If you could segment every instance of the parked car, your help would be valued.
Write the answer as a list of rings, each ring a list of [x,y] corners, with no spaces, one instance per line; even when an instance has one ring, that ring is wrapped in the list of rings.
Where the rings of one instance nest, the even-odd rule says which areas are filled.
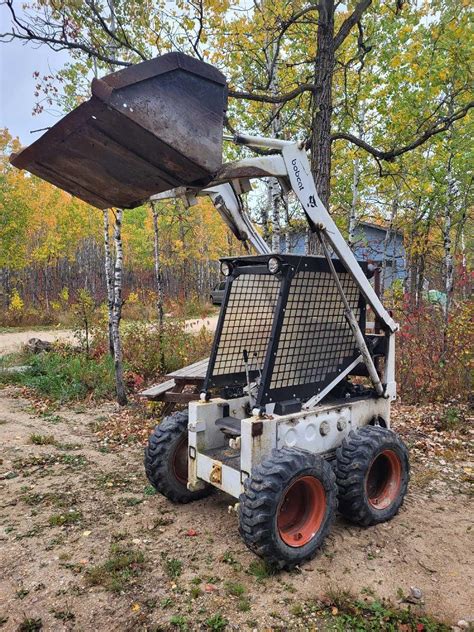
[[[223,301],[224,296],[224,292],[226,283],[223,281],[215,285],[211,292],[210,297],[211,302],[215,305],[221,305]]]

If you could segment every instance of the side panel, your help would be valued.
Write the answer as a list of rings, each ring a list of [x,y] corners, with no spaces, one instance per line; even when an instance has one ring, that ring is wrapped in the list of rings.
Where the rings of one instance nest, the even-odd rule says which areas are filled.
[[[322,407],[304,415],[298,414],[278,418],[276,427],[277,435],[276,447],[280,449],[284,447],[294,447],[320,454],[336,450],[350,431],[366,425],[377,417],[381,417],[387,426],[390,427],[390,400],[378,398],[360,400],[347,405],[328,407]]]

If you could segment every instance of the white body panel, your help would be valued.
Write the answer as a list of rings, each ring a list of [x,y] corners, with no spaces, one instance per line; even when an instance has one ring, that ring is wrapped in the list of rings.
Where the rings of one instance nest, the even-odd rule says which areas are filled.
[[[378,420],[386,426],[390,427],[390,400],[385,398],[370,398],[317,406],[305,411],[282,416],[274,415],[242,418],[240,449],[232,450],[226,437],[215,425],[224,404],[228,403],[231,411],[243,414],[248,398],[241,398],[227,401],[217,398],[208,402],[190,402],[189,407],[189,489],[200,489],[203,481],[209,483],[236,498],[243,492],[243,483],[254,467],[271,454],[272,450],[286,447],[299,449],[331,458],[349,432]],[[218,448],[233,456],[233,467],[214,457],[212,451]]]

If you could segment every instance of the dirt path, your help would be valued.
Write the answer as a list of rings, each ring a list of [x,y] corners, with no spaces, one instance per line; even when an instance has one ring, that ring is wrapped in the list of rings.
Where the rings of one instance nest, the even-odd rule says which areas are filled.
[[[307,599],[321,597],[330,589],[350,590],[361,597],[375,595],[397,601],[415,586],[422,591],[424,606],[413,606],[452,623],[474,616],[474,573],[471,526],[474,516],[468,497],[459,491],[458,482],[440,482],[432,476],[426,488],[413,484],[402,512],[390,523],[362,530],[339,519],[319,556],[298,572],[259,577],[262,568],[238,537],[236,517],[226,512],[231,499],[218,493],[202,501],[179,507],[152,492],[143,474],[141,447],[136,444],[114,450],[94,435],[114,409],[114,405],[72,407],[52,412],[35,410],[19,391],[10,387],[0,391],[0,628],[13,632],[26,617],[41,619],[44,630],[163,630],[184,628],[195,629],[218,613],[229,620],[228,630],[282,630],[307,629],[297,622],[300,605]],[[233,596],[229,582],[242,587],[243,595]],[[415,462],[415,480],[422,474]],[[52,443],[37,446],[32,440]]]
[[[20,351],[21,347],[25,344],[32,338],[38,338],[42,340],[50,342],[59,341],[74,342],[74,335],[72,330],[61,329],[55,330],[52,329],[48,330],[38,330],[16,331],[0,333],[0,356]],[[186,329],[191,332],[197,333],[204,327],[213,332],[216,328],[218,316],[212,316],[202,319],[191,319],[185,321]]]
[[[0,333],[0,356],[19,351],[23,345],[27,343],[32,338],[38,338],[45,341],[52,342],[60,340],[70,342],[74,340],[73,332],[70,330],[27,330],[25,331],[15,331],[4,333]]]

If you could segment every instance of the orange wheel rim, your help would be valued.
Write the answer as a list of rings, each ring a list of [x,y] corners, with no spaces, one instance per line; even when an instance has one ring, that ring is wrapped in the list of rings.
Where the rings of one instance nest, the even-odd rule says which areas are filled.
[[[174,452],[172,460],[172,467],[174,475],[179,482],[186,486],[188,481],[188,446],[187,435],[185,435],[179,442]]]
[[[312,476],[304,476],[295,480],[286,490],[277,511],[277,526],[280,537],[286,545],[293,547],[301,547],[307,544],[318,532],[323,521],[326,510],[326,494],[322,483]]]
[[[372,462],[367,473],[365,484],[366,492],[369,504],[375,509],[382,510],[390,506],[397,499],[401,487],[402,475],[402,468],[399,456],[393,450],[385,450],[376,456]]]

